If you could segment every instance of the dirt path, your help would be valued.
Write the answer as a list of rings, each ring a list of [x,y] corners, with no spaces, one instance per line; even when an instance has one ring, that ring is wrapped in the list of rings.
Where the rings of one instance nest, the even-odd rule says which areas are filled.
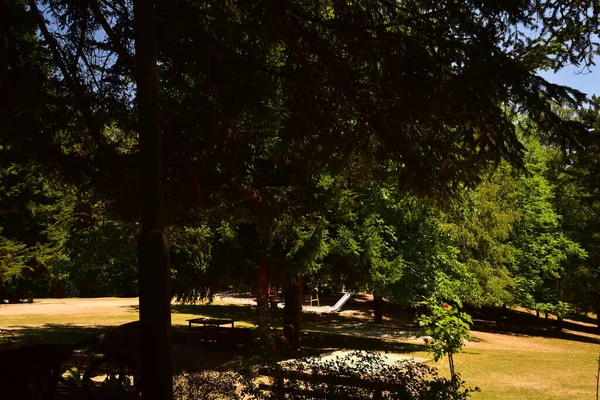
[[[97,315],[109,315],[118,310],[122,313],[122,308],[136,306],[139,304],[138,298],[66,298],[64,299],[36,299],[33,303],[11,304],[6,304],[0,305],[0,321],[3,316],[25,315],[30,314],[66,315],[89,314],[90,316]]]

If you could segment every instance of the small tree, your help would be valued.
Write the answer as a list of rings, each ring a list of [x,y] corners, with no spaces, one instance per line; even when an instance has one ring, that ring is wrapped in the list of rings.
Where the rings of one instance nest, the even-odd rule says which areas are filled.
[[[469,329],[472,322],[471,318],[467,313],[459,311],[462,306],[461,301],[456,301],[456,308],[447,303],[440,306],[435,300],[431,298],[419,304],[427,306],[429,310],[428,314],[421,314],[416,321],[422,329],[424,340],[433,354],[436,362],[445,355],[448,355],[450,372],[453,379],[457,377],[454,367],[453,354],[458,352],[462,349],[465,339],[470,339]]]

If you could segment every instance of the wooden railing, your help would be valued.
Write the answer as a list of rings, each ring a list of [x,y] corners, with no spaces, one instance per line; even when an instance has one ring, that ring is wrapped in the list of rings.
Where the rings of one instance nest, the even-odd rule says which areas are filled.
[[[285,370],[275,370],[267,368],[259,368],[259,376],[267,376],[273,379],[273,384],[260,384],[259,389],[266,391],[271,391],[282,395],[287,394],[332,400],[363,400],[372,399],[377,400],[381,399],[384,392],[404,393],[406,389],[404,385],[387,383],[379,381],[349,377],[335,376],[293,371]],[[328,385],[332,388],[339,387],[348,388],[365,389],[370,393],[370,397],[360,396],[352,396],[348,394],[338,394],[331,391],[317,390],[305,387],[304,388],[290,387],[289,382],[286,387],[286,381],[319,383]]]

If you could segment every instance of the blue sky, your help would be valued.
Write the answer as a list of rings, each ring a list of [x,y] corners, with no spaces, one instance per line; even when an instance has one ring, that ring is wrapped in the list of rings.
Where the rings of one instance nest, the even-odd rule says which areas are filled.
[[[590,96],[593,94],[600,96],[600,68],[596,66],[591,68],[591,73],[586,70],[582,73],[578,73],[580,69],[573,66],[568,66],[557,72],[556,74],[551,71],[541,72],[540,75],[550,82],[572,87]]]

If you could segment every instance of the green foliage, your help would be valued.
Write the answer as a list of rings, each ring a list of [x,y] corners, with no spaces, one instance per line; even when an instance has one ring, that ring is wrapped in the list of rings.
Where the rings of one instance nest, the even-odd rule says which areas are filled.
[[[23,269],[26,268],[24,251],[27,245],[17,243],[5,237],[0,236],[0,279],[8,279],[20,275]]]
[[[122,384],[120,381],[119,370],[111,370],[103,381],[101,385],[103,387],[122,388],[126,390],[130,388],[132,384],[130,377],[126,376],[122,378]]]
[[[560,225],[561,217],[554,203],[557,187],[551,182],[550,169],[555,161],[556,150],[551,147],[543,147],[537,138],[526,137],[522,140],[526,146],[525,163],[527,174],[516,173],[506,165],[501,165],[490,175],[489,179],[474,190],[467,190],[452,206],[443,218],[455,245],[459,250],[458,259],[465,267],[466,273],[461,281],[464,291],[457,294],[462,300],[474,305],[484,305],[499,306],[505,304],[517,304],[530,307],[539,302],[559,302],[565,269],[585,257],[585,251],[562,231]]]
[[[562,319],[563,318],[567,316],[571,309],[571,304],[570,304],[566,302],[559,301],[554,305],[552,309],[552,313],[556,315],[557,317]]]
[[[562,284],[563,278],[566,274],[565,268],[584,259],[587,253],[561,229],[560,222],[561,218],[555,205],[555,195],[559,190],[550,180],[549,171],[555,152],[551,149],[544,148],[537,140],[529,139],[528,146],[527,166],[531,174],[520,179],[515,202],[519,217],[514,224],[510,239],[516,251],[514,260],[508,267],[516,278],[514,291],[516,300],[520,305],[531,306],[538,302],[558,304],[561,300]]]
[[[514,222],[518,214],[513,205],[511,172],[507,166],[500,166],[488,180],[475,189],[467,191],[452,207],[445,218],[447,222],[446,226],[458,251],[457,260],[465,265],[464,292],[459,294],[463,300],[475,305],[497,305],[511,302],[512,296],[508,290],[514,282],[506,267],[514,257],[515,250],[508,240]]]
[[[600,293],[598,289],[600,280],[600,232],[598,228],[598,221],[600,217],[600,160],[598,151],[600,144],[600,98],[593,96],[589,108],[579,111],[578,116],[591,128],[584,148],[575,152],[557,155],[553,171],[553,178],[560,189],[553,201],[563,217],[559,222],[561,229],[568,238],[578,243],[587,254],[585,259],[571,260],[561,282],[564,300],[568,301],[584,312],[592,311],[596,312],[600,311]],[[565,110],[572,114],[575,110]]]
[[[383,388],[387,385],[398,385],[398,392],[383,392],[382,399],[451,399],[456,400],[469,398],[474,389],[464,387],[464,382],[457,378],[451,380],[439,376],[437,370],[422,364],[407,362],[389,365],[380,353],[357,351],[330,361],[325,361],[315,358],[307,358],[300,361],[295,360],[286,364],[286,370],[298,373],[309,373],[326,377],[340,377],[380,382]],[[185,372],[174,377],[174,398],[178,400],[209,399],[273,399],[280,398],[293,399],[306,398],[302,395],[282,394],[259,390],[255,373],[245,367],[238,372],[217,372],[211,371]],[[372,397],[372,391],[368,390],[316,382],[305,382],[293,378],[286,381],[286,387],[293,389],[313,390],[339,396],[358,396],[368,398]]]
[[[204,286],[198,281],[198,277],[206,276],[211,258],[214,241],[214,234],[208,226],[203,225],[198,227],[185,226],[175,229],[171,229],[169,233],[171,254],[170,259],[174,282],[174,293],[181,293],[196,287]],[[187,286],[192,286],[188,290]]]
[[[401,278],[387,286],[387,294],[391,299],[406,304],[415,304],[424,297],[435,297],[441,299],[461,296],[469,277],[464,264],[459,261],[459,250],[456,246],[447,225],[444,221],[444,215],[439,207],[412,196],[405,196],[396,200],[391,213],[386,214],[386,220],[393,228],[393,233],[396,238],[395,247],[403,261],[399,270]]]
[[[395,201],[387,195],[387,190],[377,186],[366,187],[363,191],[352,194],[354,206],[331,222],[330,248],[323,274],[339,282],[358,289],[375,290],[381,294],[388,292],[388,286],[400,279],[403,260],[399,247],[399,243],[394,227],[395,221],[390,217]]]
[[[215,1],[205,4],[159,3],[156,10],[159,86],[164,144],[167,206],[169,216],[181,215],[198,205],[229,218],[268,222],[274,217],[270,212],[287,203],[299,213],[310,196],[301,188],[314,177],[325,173],[344,174],[355,187],[372,180],[394,179],[402,189],[435,197],[460,191],[460,182],[476,183],[482,181],[481,171],[503,159],[520,166],[523,148],[515,132],[512,109],[528,114],[551,138],[570,143],[585,130],[582,125],[565,121],[551,108],[554,103],[580,104],[584,98],[578,92],[550,84],[535,74],[538,69],[571,61],[591,64],[594,19],[577,4],[567,6],[556,19],[552,4],[521,1],[504,7],[471,1],[451,8],[425,3],[413,6],[382,1],[340,4],[322,0],[310,6],[301,2],[253,5]],[[97,8],[50,0],[39,5],[58,22],[50,25],[20,1],[7,2],[6,22],[14,36],[5,42],[8,56],[3,64],[11,83],[8,97],[20,98],[20,102],[3,104],[7,135],[20,151],[32,151],[38,161],[61,170],[71,181],[90,183],[115,204],[121,215],[132,217],[138,197],[133,166],[138,151],[132,105],[133,39],[131,7],[117,1],[102,2]],[[425,19],[428,35],[422,34]],[[563,21],[574,21],[565,29]]]
[[[69,258],[65,249],[66,235],[63,229],[63,218],[69,206],[69,197],[63,195],[60,183],[50,181],[51,177],[42,175],[43,170],[31,165],[21,166],[11,162],[7,168],[0,168],[0,281],[19,277],[23,275],[31,277],[39,276],[56,264]],[[0,148],[0,154],[6,154],[6,149]]]
[[[529,304],[565,301],[564,289],[582,287],[581,307],[598,303],[598,235],[591,233],[598,207],[597,166],[585,167],[597,153],[585,125],[597,125],[597,114],[577,110],[585,98],[580,92],[548,83],[537,75],[538,68],[557,68],[568,63],[592,64],[598,13],[577,2],[557,10],[552,2],[519,1],[508,4],[468,1],[450,8],[431,1],[410,5],[399,2],[334,2],[327,0],[307,4],[293,0],[275,4],[216,1],[205,3],[157,2],[156,13],[160,111],[165,182],[165,217],[171,244],[175,293],[213,284],[249,284],[261,256],[270,259],[272,281],[298,274],[333,279],[410,304],[423,297],[458,298],[476,305]],[[23,275],[40,279],[68,279],[82,283],[113,276],[111,293],[131,293],[116,280],[134,281],[139,192],[137,162],[140,152],[135,122],[132,7],[114,0],[84,5],[54,0],[29,3],[12,0],[3,3],[0,20],[8,35],[2,40],[1,85],[5,100],[0,105],[0,229],[0,280]],[[581,175],[571,183],[570,195],[557,198],[558,182],[550,182],[551,151],[556,144],[569,151],[569,168]],[[508,167],[528,168],[530,175],[513,175]],[[533,133],[543,140],[543,145],[527,138]],[[586,202],[579,200],[580,189],[585,189]]]
[[[422,334],[426,336],[424,339],[428,347],[433,353],[435,362],[445,355],[450,355],[458,353],[464,345],[464,341],[471,339],[469,332],[470,326],[472,322],[471,318],[467,313],[460,311],[461,303],[457,302],[455,307],[445,302],[442,306],[435,299],[430,299],[419,304],[428,308],[428,313],[419,315],[416,321],[422,330]],[[451,364],[451,370],[454,368]]]
[[[76,367],[71,367],[67,369],[62,373],[62,377],[68,382],[70,382],[77,385],[81,385],[82,381],[82,374],[80,370]]]

